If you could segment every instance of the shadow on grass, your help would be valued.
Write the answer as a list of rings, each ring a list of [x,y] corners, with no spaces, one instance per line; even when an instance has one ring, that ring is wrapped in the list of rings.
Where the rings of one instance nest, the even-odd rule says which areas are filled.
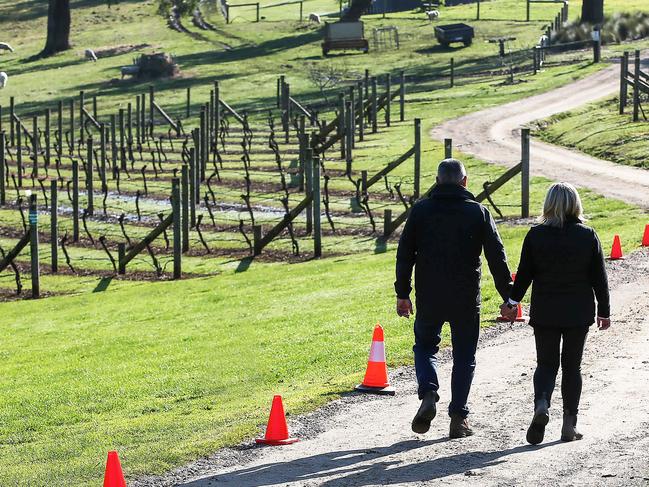
[[[92,292],[94,293],[103,292],[107,290],[109,286],[113,279],[113,276],[108,276],[110,277],[105,277],[101,279],[95,288]]]
[[[239,263],[236,270],[235,269],[235,273],[242,273],[247,271],[254,260],[254,256],[250,256],[242,259]]]
[[[257,487],[288,484],[292,482],[310,482],[322,486],[334,487],[359,486],[380,485],[423,484],[454,475],[463,474],[471,470],[479,470],[506,462],[506,457],[520,453],[531,452],[559,444],[557,441],[536,446],[521,446],[495,451],[470,451],[444,456],[437,456],[431,450],[430,459],[413,463],[399,457],[400,454],[445,443],[452,440],[445,437],[431,440],[408,440],[399,442],[389,446],[351,450],[338,450],[282,462],[270,463],[237,469],[218,475],[218,484],[235,485],[239,487]],[[216,475],[178,485],[189,487],[206,487],[217,482]]]

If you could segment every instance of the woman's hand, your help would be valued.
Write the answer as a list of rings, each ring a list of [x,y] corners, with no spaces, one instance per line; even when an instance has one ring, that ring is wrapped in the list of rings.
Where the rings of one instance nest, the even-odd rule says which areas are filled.
[[[597,317],[597,325],[599,330],[606,330],[610,328],[611,324],[610,318],[607,318]]]

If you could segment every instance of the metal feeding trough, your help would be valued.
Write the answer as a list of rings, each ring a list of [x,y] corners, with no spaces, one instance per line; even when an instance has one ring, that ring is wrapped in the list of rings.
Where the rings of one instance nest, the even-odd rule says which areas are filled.
[[[452,43],[457,42],[461,42],[466,46],[470,46],[475,35],[473,27],[463,23],[457,23],[455,24],[451,24],[436,26],[435,29],[435,37],[442,46],[447,47]]]

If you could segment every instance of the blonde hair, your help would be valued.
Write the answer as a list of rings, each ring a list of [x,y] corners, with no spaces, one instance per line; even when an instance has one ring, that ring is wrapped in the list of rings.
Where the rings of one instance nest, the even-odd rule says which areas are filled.
[[[574,219],[580,222],[584,222],[582,205],[579,194],[574,186],[568,183],[560,182],[551,185],[546,196],[543,209],[543,215],[541,220],[544,225],[562,228],[568,219]]]

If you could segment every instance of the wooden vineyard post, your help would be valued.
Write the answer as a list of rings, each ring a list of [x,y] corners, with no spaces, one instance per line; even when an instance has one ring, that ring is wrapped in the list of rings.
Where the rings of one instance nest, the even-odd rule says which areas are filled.
[[[51,161],[51,113],[50,109],[46,109],[45,114],[45,126],[44,141],[45,145],[44,166],[46,170],[49,168]]]
[[[290,91],[290,87],[289,83],[284,83],[284,87],[282,99],[284,104],[283,109],[283,120],[284,124],[283,126],[285,134],[285,143],[289,143],[290,127],[291,114]]]
[[[312,169],[313,165],[313,149],[307,148],[305,152],[306,182],[306,192],[307,196],[313,196],[313,173]],[[313,202],[308,204],[306,210],[306,233],[311,234],[313,230]]]
[[[172,222],[173,230],[173,279],[181,279],[182,246],[181,241],[181,225],[180,190],[180,182],[178,178],[172,178],[172,204],[173,218]]]
[[[110,134],[111,144],[111,163],[113,178],[114,180],[116,177],[116,173],[118,157],[118,153],[116,137],[116,117],[113,113],[110,116],[110,128],[111,136]]]
[[[32,151],[33,151],[32,155],[33,159],[33,171],[32,173],[35,178],[38,178],[38,156],[39,150],[38,139],[39,141],[38,132],[38,119],[35,115],[32,120]]]
[[[359,82],[358,87],[358,101],[359,99],[358,108],[358,121],[359,121],[358,125],[359,141],[364,141],[365,112],[365,103],[363,97],[363,87],[362,82]]]
[[[346,159],[345,138],[345,125],[346,121],[345,108],[346,108],[344,94],[340,92],[339,97],[339,103],[338,126],[338,134],[340,138],[340,146],[341,154],[340,159]]]
[[[149,135],[153,137],[154,127],[154,103],[155,99],[154,88],[152,85],[149,88]]]
[[[477,0],[476,18],[476,20],[480,20],[480,12],[481,0]]]
[[[346,168],[347,174],[351,174],[352,165],[353,157],[353,152],[354,126],[352,105],[351,101],[345,101],[345,118],[346,118],[344,134],[342,135],[346,138],[345,145],[345,154]]]
[[[138,144],[142,144],[141,131],[141,100],[139,96],[136,96],[135,122],[136,140]]]
[[[141,111],[140,113],[141,119],[140,123],[141,127],[141,134],[142,142],[143,142],[148,139],[147,138],[147,134],[145,118],[146,108],[146,96],[145,94],[141,94]]]
[[[418,199],[420,195],[420,186],[421,164],[421,119],[415,117],[414,124],[414,136],[415,140],[414,147],[414,198]]]
[[[350,148],[354,150],[355,146],[356,127],[355,120],[356,107],[355,100],[355,91],[353,86],[349,88],[349,101],[347,106],[349,111],[347,128],[349,129],[350,135],[348,142],[350,144]]]
[[[97,117],[98,110],[97,101],[97,96],[95,95],[93,95],[93,101],[92,99],[93,107],[93,117],[96,121]]]
[[[119,243],[118,244],[118,274],[123,275],[125,274],[125,269],[126,265],[124,261],[125,259],[126,252],[126,248],[125,243],[121,242]]]
[[[378,115],[377,110],[378,112],[377,101],[377,82],[376,77],[371,77],[371,106],[372,128],[372,133],[376,133],[378,130]]]
[[[73,238],[73,242],[77,242],[79,239],[79,168],[77,160],[73,158],[72,163],[72,187],[73,193],[72,200]]]
[[[199,167],[200,169],[199,174],[200,182],[205,181],[206,171],[206,167],[209,156],[208,145],[209,142],[208,137],[208,131],[207,127],[208,119],[208,108],[204,107],[203,111],[201,113],[200,124],[201,128],[200,145],[200,150]]]
[[[189,214],[189,167],[184,163],[181,169],[181,195],[182,217],[182,252],[187,252],[189,249],[189,231],[190,227]]]
[[[444,141],[444,159],[448,159],[453,157],[452,152],[452,139],[450,138],[445,138]]]
[[[628,85],[627,81],[629,61],[629,52],[625,51],[621,59],[620,87],[619,108],[619,114],[623,115],[627,104],[628,92]]]
[[[196,193],[197,195],[196,181],[197,177],[196,176],[197,171],[196,168],[196,149],[197,148],[193,147],[189,149],[190,154],[189,157],[190,164],[189,169],[189,202],[190,222],[191,228],[195,227],[196,223]]]
[[[0,206],[5,205],[6,201],[5,173],[5,132],[0,130]]]
[[[84,91],[80,91],[79,98],[79,144],[82,148],[84,141],[84,127],[85,123],[84,118],[84,114],[85,96]]]
[[[214,133],[215,143],[218,139],[218,136],[220,128],[221,121],[220,112],[220,89],[219,82],[215,80],[214,87],[214,118],[215,116],[214,123],[215,126],[214,129],[215,135]]]
[[[400,83],[399,94],[400,114],[400,121],[404,122],[405,118],[405,72],[401,70],[400,75]]]
[[[106,171],[107,163],[106,147],[107,129],[102,122],[100,129],[100,169],[101,189],[104,193],[107,189],[107,184]]]
[[[261,253],[262,225],[253,225],[253,252],[255,256],[259,255]]]
[[[119,134],[120,144],[119,148],[120,156],[120,167],[122,171],[127,171],[127,166],[125,146],[125,124],[124,109],[119,108]]]
[[[18,182],[18,186],[22,188],[23,178],[22,150],[22,130],[19,123],[16,123],[16,144],[17,142],[16,150],[17,170]],[[13,126],[13,121],[11,125]]]
[[[127,121],[126,125],[127,133],[127,142],[130,146],[131,145],[133,141],[132,132],[133,123],[132,122],[132,104],[129,102],[127,105]]]
[[[633,102],[633,121],[635,122],[639,121],[640,97],[639,81],[640,75],[640,51],[636,49],[635,53],[634,66],[634,79]]]
[[[50,232],[51,254],[51,268],[53,273],[58,273],[58,194],[57,179],[50,180]]]
[[[530,0],[526,0],[526,21],[529,22],[530,22]]]
[[[30,262],[32,289],[32,298],[36,299],[40,297],[40,277],[39,254],[38,220],[37,205],[37,198],[35,193],[30,196],[29,209],[29,221],[30,243]]]
[[[16,140],[15,139],[15,127],[14,123],[15,103],[15,99],[12,95],[12,97],[10,97],[10,116],[9,114],[10,121],[9,119],[10,125],[10,146],[15,147]]]
[[[93,140],[90,136],[87,141],[87,148],[86,171],[86,179],[87,201],[87,211],[88,215],[92,216],[94,212],[93,175]]]
[[[186,90],[186,114],[185,114],[187,119],[190,118],[191,114],[191,88],[188,86]]]
[[[75,145],[74,143],[75,135],[75,117],[74,119],[75,114],[74,99],[69,99],[69,118],[70,128],[69,132],[70,144],[70,149],[73,153]]]
[[[454,87],[455,73],[454,58],[451,58],[450,61],[450,87],[452,88]]]
[[[386,73],[386,94],[385,117],[385,122],[387,127],[390,127],[391,123],[391,77],[390,73]]]
[[[384,210],[383,229],[383,236],[385,237],[389,236],[391,232],[392,220],[392,210],[390,209],[386,209]]]
[[[57,117],[57,128],[58,140],[57,155],[60,162],[63,154],[63,102],[59,100],[58,104]]]
[[[312,196],[313,206],[312,210],[313,214],[313,228],[314,250],[314,257],[321,257],[322,253],[322,244],[320,198],[321,195],[320,190],[320,167],[319,158],[317,157],[311,157],[312,167],[311,165],[312,177]]]
[[[529,198],[530,168],[530,128],[524,128],[521,130],[522,140],[521,174],[521,214],[522,218],[529,218]]]

